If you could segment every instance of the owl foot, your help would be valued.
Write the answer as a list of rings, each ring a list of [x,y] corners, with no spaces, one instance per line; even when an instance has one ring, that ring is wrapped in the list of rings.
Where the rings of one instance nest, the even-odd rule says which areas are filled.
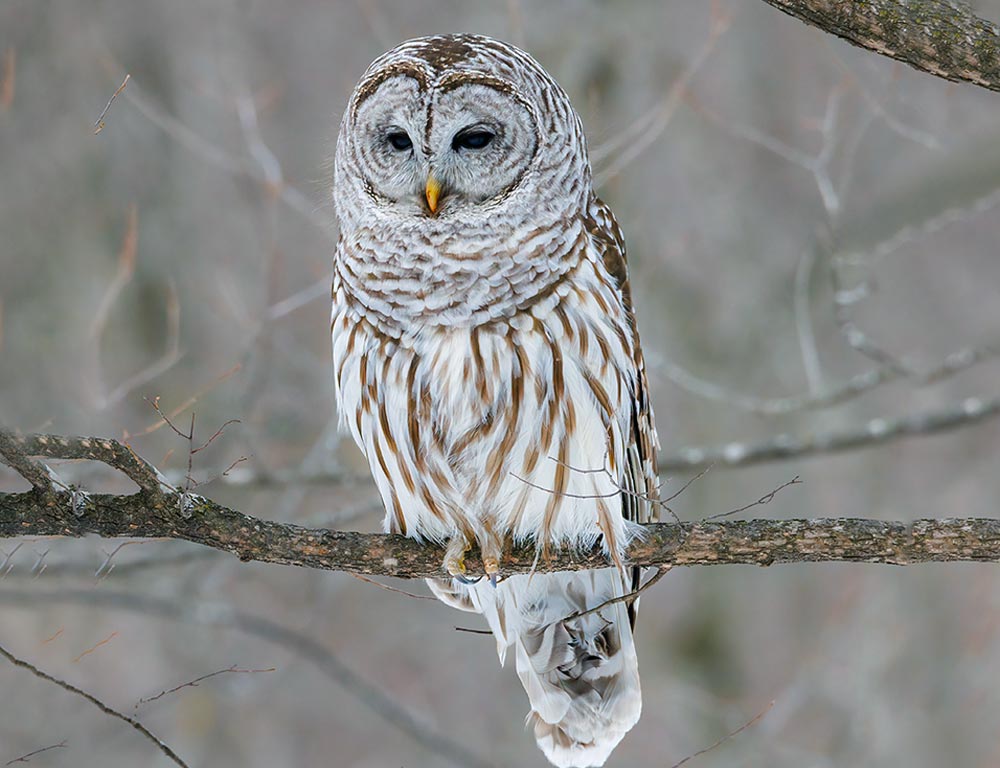
[[[444,569],[453,577],[465,583],[471,583],[463,576],[466,572],[465,561],[465,553],[470,550],[470,545],[467,539],[463,536],[455,536],[449,540],[446,550],[443,565]]]
[[[483,560],[484,570],[492,585],[496,588],[499,569],[499,563],[500,553],[493,554],[483,551]]]
[[[480,546],[485,575],[489,578],[491,584],[495,587],[497,583],[497,579],[500,568],[499,563],[502,556],[502,544],[499,538],[494,534],[492,530],[489,530],[479,537]]]

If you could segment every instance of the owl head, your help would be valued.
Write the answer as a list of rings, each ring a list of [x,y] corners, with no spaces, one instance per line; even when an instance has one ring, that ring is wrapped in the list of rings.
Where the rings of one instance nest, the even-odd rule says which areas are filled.
[[[564,91],[531,56],[513,46],[479,35],[449,35],[418,38],[403,43],[374,60],[356,87],[342,121],[335,160],[335,203],[342,232],[391,226],[394,231],[413,229],[428,235],[460,233],[471,240],[492,235],[501,238],[529,222],[537,228],[547,220],[564,219],[585,207],[590,193],[590,173],[580,120]]]

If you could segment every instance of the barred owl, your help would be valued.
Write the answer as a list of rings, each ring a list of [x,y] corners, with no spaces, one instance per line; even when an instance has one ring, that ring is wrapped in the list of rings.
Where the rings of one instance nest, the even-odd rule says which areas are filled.
[[[622,235],[609,208],[594,195],[581,120],[563,90],[528,53],[481,35],[421,37],[404,43],[372,62],[351,97],[339,131],[333,191],[341,231],[334,264],[332,331],[336,395],[341,419],[365,454],[386,509],[385,530],[447,545],[443,568],[452,578],[432,581],[431,588],[446,604],[484,614],[495,636],[502,663],[510,649],[531,704],[529,722],[545,755],[558,766],[599,766],[639,717],[641,702],[633,632],[637,604],[620,602],[581,617],[571,615],[633,591],[640,574],[622,560],[638,524],[655,517],[657,443],[627,275]],[[603,547],[612,567],[591,572],[509,576],[496,582],[506,544],[530,540],[540,549]],[[474,542],[481,550],[485,574],[466,573],[464,554]]]

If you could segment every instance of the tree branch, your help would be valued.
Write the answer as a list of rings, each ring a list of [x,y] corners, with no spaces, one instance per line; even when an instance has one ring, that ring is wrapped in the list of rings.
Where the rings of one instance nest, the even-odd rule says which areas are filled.
[[[1000,90],[1000,31],[995,24],[978,17],[969,9],[957,3],[939,0],[780,0],[764,0],[770,5],[798,19],[859,46],[905,63],[915,68],[948,80],[972,83],[995,91]]]
[[[22,536],[86,536],[181,539],[234,554],[242,560],[408,578],[442,577],[443,549],[400,536],[315,529],[254,518],[201,497],[173,489],[161,482],[151,491],[152,479],[162,476],[127,447],[114,440],[33,435],[16,438],[7,435],[5,460],[22,463],[8,456],[12,444],[20,447],[19,459],[39,454],[52,458],[93,458],[130,473],[143,487],[133,495],[91,494],[78,499],[66,493],[36,487],[25,493],[0,493],[0,539]],[[769,564],[808,561],[855,561],[902,564],[938,561],[1000,561],[1000,519],[922,519],[911,523],[857,519],[793,520],[708,521],[649,525],[628,550],[629,561],[638,565]],[[532,545],[522,545],[506,553],[501,564],[502,574],[607,567],[606,557],[599,550],[583,553],[561,552],[539,561]],[[466,563],[472,574],[483,569],[477,553],[470,553]]]
[[[987,399],[968,397],[961,401],[897,417],[878,417],[844,428],[801,435],[781,433],[756,441],[732,441],[726,444],[685,446],[672,453],[661,454],[657,461],[662,474],[699,471],[711,466],[715,469],[737,468],[772,462],[793,460],[868,448],[904,439],[935,435],[979,424],[1000,416],[1000,398]],[[261,488],[295,485],[341,485],[358,481],[367,481],[367,476],[344,470],[315,472],[295,470],[262,473],[259,469],[241,468],[225,476],[214,470],[205,474],[232,486]],[[184,473],[165,472],[170,482],[184,482]]]
[[[164,755],[181,768],[188,768],[188,764],[181,759],[171,748],[142,724],[136,720],[112,708],[91,694],[61,679],[45,672],[28,662],[14,655],[0,645],[0,655],[17,667],[23,668],[39,678],[52,683],[86,700],[109,716],[120,720],[130,725],[155,745]]]

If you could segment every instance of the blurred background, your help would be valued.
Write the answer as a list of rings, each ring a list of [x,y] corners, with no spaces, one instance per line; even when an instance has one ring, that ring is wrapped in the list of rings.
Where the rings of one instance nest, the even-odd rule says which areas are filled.
[[[239,419],[194,460],[198,492],[249,514],[307,525],[378,530],[382,513],[358,451],[336,433],[328,333],[330,259],[336,236],[328,182],[333,141],[349,92],[372,58],[405,38],[438,32],[479,31],[524,46],[563,84],[583,117],[600,192],[615,210],[626,236],[670,495],[697,471],[701,458],[726,447],[723,460],[671,504],[680,519],[693,520],[745,506],[797,475],[802,482],[741,514],[748,517],[852,516],[891,519],[996,515],[1000,425],[982,418],[934,437],[918,434],[926,414],[968,412],[997,395],[1000,345],[1000,103],[992,92],[923,75],[820,33],[758,2],[527,2],[247,0],[2,0],[0,24],[0,420],[22,430],[118,437],[181,482],[188,445],[164,426],[146,398],[204,440],[229,419]],[[177,542],[88,541],[0,541],[0,643],[140,719],[194,766],[543,766],[545,761],[522,726],[528,703],[512,669],[499,668],[491,638],[453,629],[484,626],[480,619],[342,575],[247,563]],[[763,713],[752,726],[691,762],[691,766],[992,766],[1000,764],[1000,571],[989,565],[800,565],[675,569],[643,597],[637,635],[645,705],[642,719],[607,765],[671,767]],[[38,766],[168,765],[168,761],[130,728],[22,670],[0,662],[0,763],[64,742],[30,761]],[[94,491],[128,491],[128,484],[101,466],[63,465],[57,470]],[[817,454],[743,466],[755,447],[812,440]],[[865,446],[899,424],[918,424],[915,437]],[[136,707],[138,701],[221,669],[227,672]],[[1000,1],[974,3],[981,16],[1000,21]],[[843,453],[823,449],[852,434],[862,446]],[[131,77],[95,132],[95,120],[127,74]],[[0,490],[22,490],[25,481],[3,471]],[[394,587],[427,596],[423,583],[393,582]]]

